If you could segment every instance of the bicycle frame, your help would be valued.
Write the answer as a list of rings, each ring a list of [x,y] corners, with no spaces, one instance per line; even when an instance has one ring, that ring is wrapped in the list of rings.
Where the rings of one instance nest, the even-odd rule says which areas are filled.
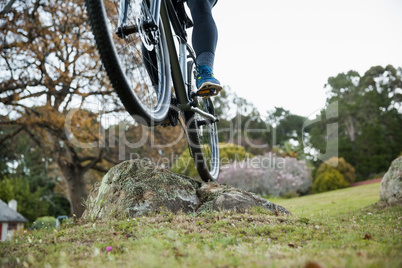
[[[181,25],[177,18],[176,13],[172,14],[174,11],[171,0],[156,0],[153,2],[162,2],[160,13],[162,18],[163,26],[165,30],[165,34],[167,41],[168,48],[171,67],[173,84],[178,102],[179,103],[178,108],[181,110],[188,110],[191,106],[191,102],[188,96],[184,80],[187,76],[187,37],[185,31],[181,31],[176,26]],[[173,37],[172,27],[170,27],[170,19],[172,19],[172,25],[174,28],[175,32],[180,37],[178,38],[179,44],[179,56],[177,53]],[[168,7],[169,3],[171,5],[170,10]],[[173,20],[177,20],[176,22]]]
[[[217,122],[218,118],[197,108],[190,96],[191,88],[186,88],[186,80],[188,76],[187,69],[187,54],[195,61],[195,54],[187,43],[187,35],[185,27],[180,21],[173,5],[172,0],[150,0],[150,10],[152,18],[152,21],[146,23],[152,27],[158,27],[160,18],[162,18],[163,25],[169,53],[169,57],[171,68],[172,79],[175,92],[178,103],[177,108],[182,111],[186,111],[190,110],[210,119],[213,122]],[[121,0],[120,4],[119,21],[119,27],[125,23],[129,4],[129,0]],[[174,40],[173,30],[178,39],[178,53]],[[187,85],[189,87],[192,85]]]

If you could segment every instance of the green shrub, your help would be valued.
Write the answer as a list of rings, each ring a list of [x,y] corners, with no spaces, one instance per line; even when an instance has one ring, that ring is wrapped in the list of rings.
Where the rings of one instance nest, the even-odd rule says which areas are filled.
[[[190,177],[193,177],[197,175],[197,172],[192,158],[188,149],[185,149],[180,155],[173,165],[171,169],[173,172],[182,174],[186,175]]]
[[[349,183],[345,181],[345,180],[341,173],[336,169],[328,165],[325,167],[325,171],[318,174],[314,182],[312,187],[312,191],[315,193],[319,193],[338,189],[348,187]]]
[[[219,146],[219,151],[220,155],[221,165],[223,165],[231,163],[236,160],[237,161],[241,161],[245,159],[246,158],[251,158],[254,156],[253,155],[247,152],[243,146],[241,146],[234,144],[224,143],[220,143]]]
[[[343,177],[345,181],[349,183],[349,184],[354,182],[356,178],[355,169],[353,166],[346,162],[346,161],[343,157],[339,158],[335,157],[332,157],[324,163],[321,164],[316,173],[315,176],[316,177],[322,173],[326,171],[327,167],[332,167],[339,171]]]
[[[31,229],[35,230],[40,229],[51,229],[56,228],[56,217],[46,216],[45,217],[41,217],[35,220],[36,221],[32,224]]]

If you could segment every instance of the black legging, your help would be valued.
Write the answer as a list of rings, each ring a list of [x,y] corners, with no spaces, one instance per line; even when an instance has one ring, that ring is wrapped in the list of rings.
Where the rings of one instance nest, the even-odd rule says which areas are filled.
[[[212,8],[217,1],[215,0],[186,0],[191,12],[194,24],[192,36],[192,42],[197,58],[197,63],[201,65],[206,65],[213,69],[214,56],[216,48],[218,36],[216,24],[212,16]],[[156,55],[154,51],[150,52],[142,45],[142,50],[145,66],[150,76],[153,85],[158,85],[158,74],[157,69],[151,66],[157,66],[156,61]]]
[[[191,12],[192,17],[194,24],[192,36],[192,44],[197,56],[197,57],[203,52],[209,52],[215,54],[216,47],[218,38],[218,34],[216,25],[214,20],[212,16],[212,8],[216,2],[216,0],[187,0],[187,3]]]

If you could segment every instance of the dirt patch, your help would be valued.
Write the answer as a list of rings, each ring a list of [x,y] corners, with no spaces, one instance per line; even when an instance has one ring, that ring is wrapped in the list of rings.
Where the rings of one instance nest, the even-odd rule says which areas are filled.
[[[376,179],[375,179],[363,181],[356,182],[351,184],[350,187],[352,187],[364,185],[375,183],[381,182],[382,178],[378,178]]]

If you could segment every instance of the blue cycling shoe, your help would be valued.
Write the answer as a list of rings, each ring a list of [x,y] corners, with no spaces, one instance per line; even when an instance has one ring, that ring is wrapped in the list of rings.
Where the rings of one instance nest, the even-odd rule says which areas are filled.
[[[214,76],[211,69],[208,66],[204,65],[199,65],[198,67],[197,65],[196,85],[198,89],[197,94],[199,96],[206,98],[217,95],[222,88],[221,84],[220,83]]]

